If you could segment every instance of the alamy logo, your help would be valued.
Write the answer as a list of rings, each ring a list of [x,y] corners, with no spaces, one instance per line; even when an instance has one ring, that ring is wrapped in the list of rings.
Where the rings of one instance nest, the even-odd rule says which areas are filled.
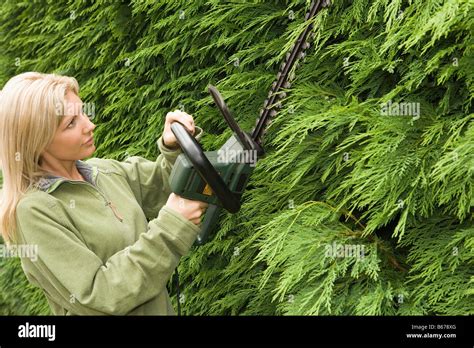
[[[414,120],[418,119],[420,116],[420,103],[412,102],[393,102],[390,100],[387,102],[381,104],[381,115],[388,116],[412,116]]]
[[[258,155],[256,150],[231,150],[227,149],[221,150],[221,148],[218,152],[218,156],[217,161],[220,163],[249,163],[252,168],[256,165],[258,159]]]
[[[38,245],[26,244],[15,244],[7,246],[5,245],[0,245],[0,258],[20,257],[21,258],[29,258],[31,261],[36,262],[38,258]]]
[[[18,337],[23,338],[48,338],[48,341],[55,341],[55,325],[41,325],[29,324],[29,322],[25,322],[27,324],[18,326]]]
[[[365,255],[365,246],[358,244],[338,244],[334,241],[333,244],[329,244],[325,246],[325,256],[335,258],[346,258],[350,257],[359,258],[363,258]]]

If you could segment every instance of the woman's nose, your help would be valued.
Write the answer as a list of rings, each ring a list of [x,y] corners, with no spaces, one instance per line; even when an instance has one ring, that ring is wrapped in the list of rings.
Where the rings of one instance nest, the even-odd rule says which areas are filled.
[[[89,120],[90,124],[89,127],[88,127],[90,131],[93,131],[96,127],[96,125],[90,121]]]
[[[96,127],[96,126],[87,115],[85,115],[87,119],[87,125],[86,130],[87,128],[86,134],[95,129]]]

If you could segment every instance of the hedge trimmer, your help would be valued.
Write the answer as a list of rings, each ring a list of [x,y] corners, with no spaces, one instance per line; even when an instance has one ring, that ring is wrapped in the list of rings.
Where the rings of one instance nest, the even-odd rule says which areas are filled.
[[[201,224],[201,230],[197,239],[197,244],[203,244],[217,225],[218,219],[223,208],[232,213],[236,213],[240,210],[242,194],[254,169],[256,161],[264,155],[263,138],[267,127],[281,106],[280,100],[286,96],[284,89],[290,88],[290,84],[294,77],[294,68],[298,60],[305,56],[305,50],[309,47],[308,36],[312,29],[312,23],[306,27],[290,50],[282,64],[261,111],[255,127],[250,134],[243,132],[234,119],[218,90],[213,86],[209,86],[208,90],[227,123],[234,133],[219,150],[204,152],[201,146],[181,123],[175,122],[171,124],[171,129],[183,151],[178,157],[175,163],[170,176],[170,183],[171,189],[174,193],[187,199],[204,201],[209,204]],[[311,20],[322,8],[330,5],[329,0],[318,0],[311,3],[309,11],[306,13],[305,20]]]

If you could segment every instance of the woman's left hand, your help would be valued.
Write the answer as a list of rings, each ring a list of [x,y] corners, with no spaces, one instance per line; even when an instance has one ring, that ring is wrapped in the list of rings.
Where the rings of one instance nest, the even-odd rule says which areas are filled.
[[[184,125],[194,136],[195,130],[194,120],[192,116],[184,112],[179,110],[175,110],[175,111],[167,113],[165,122],[164,131],[162,136],[164,145],[169,148],[177,148],[179,145],[176,138],[174,134],[171,130],[171,123],[177,121]]]

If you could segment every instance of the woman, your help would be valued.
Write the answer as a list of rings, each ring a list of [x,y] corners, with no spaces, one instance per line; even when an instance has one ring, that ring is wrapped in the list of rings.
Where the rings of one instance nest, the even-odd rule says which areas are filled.
[[[121,162],[115,160],[94,158],[83,161],[94,153],[93,131],[96,127],[83,112],[78,83],[74,78],[49,74],[27,72],[16,76],[9,80],[0,93],[0,158],[4,179],[2,198],[0,206],[0,227],[3,238],[9,245],[34,245],[38,255],[21,258],[22,267],[29,281],[43,290],[54,314],[62,315],[174,315],[166,285],[182,256],[188,252],[198,235],[200,219],[207,205],[202,202],[187,200],[171,193],[168,180],[172,166],[181,152],[169,125],[174,121],[182,122],[199,140],[203,130],[195,126],[192,116],[180,111],[167,113],[163,135],[156,141],[161,154],[154,162],[135,156]]]

